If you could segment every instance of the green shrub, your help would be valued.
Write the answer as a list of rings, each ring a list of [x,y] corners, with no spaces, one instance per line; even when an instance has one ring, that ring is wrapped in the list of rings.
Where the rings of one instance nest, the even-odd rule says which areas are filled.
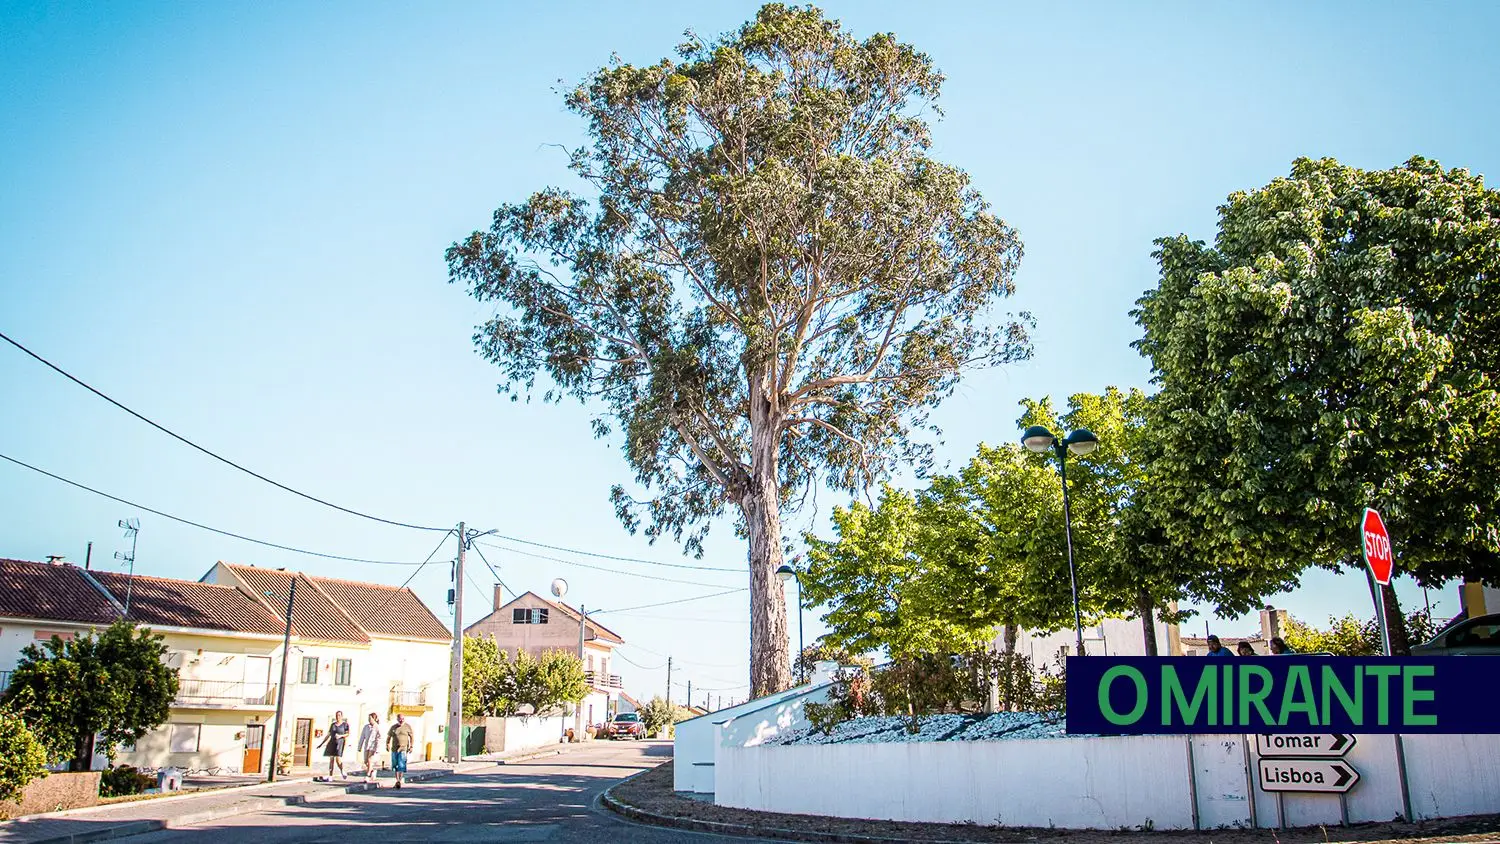
[[[156,787],[157,781],[154,776],[140,773],[135,767],[127,765],[118,765],[102,772],[100,782],[100,796],[105,797],[114,797],[140,794],[148,789]]]
[[[0,710],[0,802],[13,800],[31,782],[46,775],[46,748],[18,715]]]

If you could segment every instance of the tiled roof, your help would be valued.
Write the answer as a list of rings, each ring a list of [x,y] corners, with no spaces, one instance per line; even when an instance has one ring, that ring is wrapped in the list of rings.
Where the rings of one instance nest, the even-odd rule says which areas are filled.
[[[119,611],[106,596],[90,583],[80,568],[66,564],[52,564],[0,558],[0,616],[108,624],[119,618]]]
[[[278,635],[284,634],[284,622],[251,596],[237,588],[192,581],[99,571],[91,575],[123,604],[129,594],[129,619],[144,624]]]
[[[393,587],[384,585],[313,576],[309,578],[368,633],[395,637],[451,641],[451,632],[410,589]]]
[[[306,638],[367,644],[370,640],[355,622],[306,576],[281,570],[229,564],[228,568],[237,576],[263,605],[284,611],[293,579],[297,582],[296,597],[292,615],[294,632]]]

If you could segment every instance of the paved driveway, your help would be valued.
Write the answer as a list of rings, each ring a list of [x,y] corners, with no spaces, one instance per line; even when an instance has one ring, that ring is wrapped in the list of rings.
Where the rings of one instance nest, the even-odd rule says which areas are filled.
[[[194,844],[325,842],[332,844],[375,844],[495,842],[563,842],[667,844],[671,842],[742,842],[747,840],[647,827],[631,823],[596,806],[596,797],[613,782],[666,760],[673,749],[668,742],[598,742],[556,756],[491,768],[397,789],[385,788],[325,802],[236,817],[197,826],[120,839],[131,844],[151,842]]]

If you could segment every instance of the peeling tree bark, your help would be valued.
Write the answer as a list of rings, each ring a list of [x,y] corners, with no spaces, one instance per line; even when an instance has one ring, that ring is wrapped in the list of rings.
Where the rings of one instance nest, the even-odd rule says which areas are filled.
[[[750,676],[751,696],[758,697],[782,691],[791,685],[785,593],[775,573],[783,563],[779,500],[778,448],[780,423],[766,394],[767,380],[762,373],[753,372],[751,379],[751,441],[749,473],[739,499],[748,535],[749,555],[751,630]]]

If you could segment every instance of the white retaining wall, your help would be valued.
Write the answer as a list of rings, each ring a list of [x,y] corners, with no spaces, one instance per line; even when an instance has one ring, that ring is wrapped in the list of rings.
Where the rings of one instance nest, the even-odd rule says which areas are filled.
[[[827,678],[837,668],[836,664],[820,663],[823,668],[814,675],[812,683],[774,695],[750,701],[676,724],[674,744],[674,790],[701,793],[715,793],[716,746],[726,742],[740,746],[754,746],[781,732],[798,729],[809,723],[803,712],[805,702],[826,702],[830,685]]]
[[[572,726],[572,717],[541,717],[531,716],[524,718],[518,717],[486,719],[485,750],[490,753],[508,752],[557,744],[567,728]]]
[[[1047,739],[980,742],[921,742],[747,747],[733,740],[717,745],[711,776],[717,805],[767,811],[906,821],[1103,829],[1152,827],[1162,829],[1245,827],[1252,825],[1264,827],[1340,824],[1342,811],[1338,795],[1286,794],[1281,798],[1252,786],[1258,763],[1253,736],[1203,735]],[[1500,735],[1433,736],[1406,735],[1403,742],[1412,816],[1421,819],[1500,811]],[[1394,736],[1365,735],[1346,757],[1362,777],[1344,800],[1349,822],[1386,821],[1405,813]],[[725,736],[734,734],[732,722],[719,728]]]

